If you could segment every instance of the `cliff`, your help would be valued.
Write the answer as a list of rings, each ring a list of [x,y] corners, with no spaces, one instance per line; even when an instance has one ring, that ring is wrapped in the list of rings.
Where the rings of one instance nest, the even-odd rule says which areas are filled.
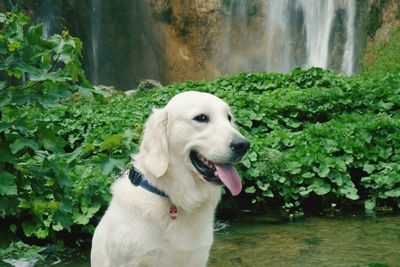
[[[371,47],[386,44],[393,29],[399,27],[400,15],[400,0],[356,0],[356,8],[352,8],[350,0],[334,0],[334,11],[329,1],[316,2],[324,17],[314,17],[310,9],[316,7],[308,1],[298,0],[294,1],[228,0],[191,1],[181,0],[106,1],[102,0],[66,0],[61,2],[56,0],[14,0],[19,6],[35,16],[45,24],[47,35],[66,29],[83,40],[84,46],[84,65],[90,80],[97,84],[105,84],[128,89],[136,86],[141,79],[156,79],[165,84],[186,80],[210,79],[239,72],[272,71],[289,71],[297,66],[306,67],[313,65],[329,68],[348,74],[354,73],[362,62],[363,67],[370,65],[376,56]],[[304,37],[313,35],[318,41],[306,41]],[[0,7],[3,10],[9,7],[3,3]],[[355,24],[353,31],[348,28]]]

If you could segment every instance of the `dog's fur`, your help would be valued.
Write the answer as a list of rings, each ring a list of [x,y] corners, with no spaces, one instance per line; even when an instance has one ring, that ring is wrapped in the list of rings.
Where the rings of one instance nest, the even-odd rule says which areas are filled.
[[[232,154],[230,147],[233,138],[243,138],[228,117],[232,116],[228,105],[220,99],[210,94],[197,92],[186,92],[176,95],[163,109],[154,109],[145,126],[139,153],[134,156],[133,164],[152,185],[168,194],[168,198],[157,195],[131,183],[126,172],[112,186],[112,200],[108,209],[96,229],[92,240],[91,267],[144,266],[166,267],[173,266],[193,267],[206,266],[213,239],[213,223],[215,209],[220,199],[220,187],[207,181],[194,167],[189,158],[190,151],[195,150],[201,153],[204,157],[213,162],[227,163],[231,162]],[[172,204],[177,207],[178,212],[176,220],[169,219],[169,211]],[[207,114],[210,122],[204,123],[193,120],[200,114]]]

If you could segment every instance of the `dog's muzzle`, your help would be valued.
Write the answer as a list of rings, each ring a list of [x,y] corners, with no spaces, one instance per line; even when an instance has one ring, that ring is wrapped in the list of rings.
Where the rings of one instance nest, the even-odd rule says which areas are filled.
[[[231,192],[234,196],[240,193],[242,187],[239,175],[236,169],[232,164],[237,162],[243,157],[250,147],[250,142],[246,139],[237,137],[230,143],[231,154],[229,162],[213,162],[205,158],[203,155],[196,151],[191,151],[189,156],[192,164],[195,168],[204,178],[207,181],[217,185],[221,185],[224,184]]]

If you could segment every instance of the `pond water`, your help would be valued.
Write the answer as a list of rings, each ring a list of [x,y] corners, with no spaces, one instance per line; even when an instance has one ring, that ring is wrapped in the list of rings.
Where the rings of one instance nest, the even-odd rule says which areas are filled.
[[[212,249],[208,267],[256,266],[291,267],[324,266],[367,266],[382,267],[386,266],[395,267],[400,266],[400,216],[368,217],[343,217],[339,218],[315,217],[305,218],[295,222],[286,222],[267,215],[254,217],[245,217],[229,223],[218,223],[219,230],[215,233],[215,241]],[[58,263],[37,264],[36,266],[81,267],[90,266],[87,252],[80,256],[74,255]]]
[[[222,231],[217,232],[210,259],[209,266],[217,267],[248,266],[300,267],[311,266],[367,266],[373,263],[383,264],[374,266],[400,266],[400,216],[368,218],[353,217],[337,218],[325,218],[315,217],[307,218],[295,223],[282,223],[271,221],[270,217],[245,218],[233,224]]]

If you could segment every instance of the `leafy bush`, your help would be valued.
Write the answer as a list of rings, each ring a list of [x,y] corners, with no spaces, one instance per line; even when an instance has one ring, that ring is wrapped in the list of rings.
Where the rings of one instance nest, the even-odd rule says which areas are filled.
[[[63,106],[59,103],[76,91],[87,95],[91,94],[90,86],[86,79],[80,63],[82,45],[79,39],[71,37],[66,31],[61,35],[55,35],[47,40],[42,39],[43,26],[30,24],[30,18],[18,12],[4,13],[0,13],[0,75],[1,79],[0,88],[0,217],[6,220],[9,230],[28,236],[44,238],[62,229],[69,229],[73,222],[79,223],[91,217],[100,207],[100,203],[89,206],[84,204],[85,198],[76,196],[85,193],[85,189],[96,186],[83,181],[78,168],[69,174],[65,170],[70,166],[65,156],[66,140],[57,135],[57,131],[44,120],[37,119],[48,111],[50,116],[53,108]],[[79,208],[74,206],[76,201],[80,201]]]
[[[82,101],[71,104],[66,110],[53,111],[51,125],[63,125],[57,134],[70,141],[70,147],[77,147],[78,151],[85,150],[86,156],[79,155],[74,159],[84,166],[93,160],[100,164],[107,173],[111,173],[112,162],[129,158],[127,153],[135,151],[144,121],[153,106],[163,106],[173,95],[186,90],[197,90],[213,93],[225,99],[232,107],[236,116],[236,122],[252,143],[252,148],[239,167],[245,184],[245,191],[252,196],[253,203],[266,201],[270,198],[279,199],[287,211],[298,210],[309,200],[324,202],[321,208],[328,207],[332,203],[337,204],[358,201],[365,202],[365,208],[374,208],[376,204],[396,206],[398,202],[399,190],[399,149],[397,145],[399,140],[400,74],[392,74],[381,80],[361,78],[345,78],[323,70],[314,68],[309,70],[296,70],[291,74],[243,74],[233,77],[225,77],[214,81],[186,82],[147,92],[138,92],[132,97],[117,95],[101,104]],[[49,118],[51,114],[43,114],[43,119]],[[129,136],[130,142],[126,142],[125,136]],[[119,170],[123,163],[113,170]],[[99,157],[107,161],[102,162]]]
[[[209,91],[226,99],[233,107],[237,116],[237,122],[252,142],[252,150],[244,161],[242,171],[246,186],[246,192],[254,196],[253,202],[265,201],[269,196],[282,200],[282,204],[287,210],[298,209],[306,203],[308,199],[322,203],[323,208],[328,208],[330,204],[362,201],[368,209],[374,208],[377,202],[394,207],[399,205],[400,189],[399,159],[400,113],[400,73],[389,74],[383,79],[371,79],[364,77],[345,78],[316,68],[304,71],[296,69],[291,75],[275,74],[245,74],[205,84],[201,84],[197,87],[190,83],[180,86]]]

